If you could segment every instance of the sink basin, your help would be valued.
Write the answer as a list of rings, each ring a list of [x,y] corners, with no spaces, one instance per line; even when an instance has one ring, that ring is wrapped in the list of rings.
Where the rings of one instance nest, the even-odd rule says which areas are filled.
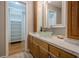
[[[52,32],[36,32],[41,36],[46,36],[44,37],[48,36],[47,37],[52,35]]]

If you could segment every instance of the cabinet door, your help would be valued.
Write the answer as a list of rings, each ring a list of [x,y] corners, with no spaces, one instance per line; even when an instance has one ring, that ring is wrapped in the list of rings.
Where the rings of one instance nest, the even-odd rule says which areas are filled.
[[[39,54],[40,58],[48,58],[49,57],[48,52],[48,50],[44,49],[46,48],[40,47],[40,56]]]
[[[73,2],[68,2],[68,37],[71,38],[75,39],[79,39],[79,2],[77,1],[71,1]]]
[[[28,35],[28,48],[30,51],[30,35]]]
[[[62,50],[59,51],[60,53],[59,57],[62,58],[73,58],[77,57],[73,55]]]
[[[49,45],[49,54],[53,57],[59,57],[59,49],[51,45]]]
[[[43,47],[44,49],[48,50],[48,43],[45,42],[39,39],[38,38],[39,44],[39,46]]]
[[[32,51],[33,53],[32,52],[33,57],[38,58],[39,58],[39,48],[38,44],[37,44],[33,42],[32,50],[34,51]]]
[[[32,53],[32,36],[30,35],[28,35],[28,48],[31,53]]]

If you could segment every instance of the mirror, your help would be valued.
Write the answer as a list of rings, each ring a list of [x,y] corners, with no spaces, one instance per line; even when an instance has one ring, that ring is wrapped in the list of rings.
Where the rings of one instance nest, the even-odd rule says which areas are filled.
[[[47,17],[43,20],[46,21],[42,23],[44,24],[45,22],[46,25],[42,27],[46,27],[44,28],[48,31],[52,31],[54,34],[59,35],[65,35],[66,33],[65,34],[66,30],[66,26],[67,14],[67,9],[66,2],[64,1],[47,1],[45,5],[47,6],[43,6],[46,8],[42,10],[46,10],[45,11],[44,15],[45,13],[44,17]],[[46,16],[46,14],[47,14],[47,15]]]
[[[55,1],[51,2],[48,2],[48,5],[47,10],[48,8],[47,13],[47,25],[50,27],[54,27],[58,25],[62,25],[62,1]]]
[[[65,14],[66,14],[65,9],[66,6],[64,1],[49,1],[47,2],[47,27],[49,27],[50,28],[51,27],[52,28],[52,27],[65,27],[65,18],[66,18]],[[64,18],[65,17],[65,18]]]
[[[54,32],[54,34],[65,34],[66,30],[65,32],[66,28],[66,24],[67,16],[67,5],[66,7],[67,2],[65,1],[41,1],[43,2],[38,2],[37,7],[38,5],[37,10],[37,32],[41,31],[41,27],[43,31],[49,31]],[[51,29],[52,30],[50,30],[50,29]]]

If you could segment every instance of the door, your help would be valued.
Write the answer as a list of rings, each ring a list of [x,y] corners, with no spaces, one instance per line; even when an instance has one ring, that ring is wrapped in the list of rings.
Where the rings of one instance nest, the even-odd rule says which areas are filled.
[[[68,37],[71,38],[75,39],[79,39],[79,2],[77,1],[71,1],[73,2],[68,2]]]
[[[7,33],[11,34],[9,36],[9,50],[10,54],[9,52],[10,55],[13,54],[23,51],[25,48],[25,39],[24,41],[25,33],[25,23],[26,9],[26,4],[22,2],[14,1],[10,1],[6,4],[8,4],[8,17],[9,23],[8,21],[9,25],[8,23],[9,28],[7,29],[11,30]]]

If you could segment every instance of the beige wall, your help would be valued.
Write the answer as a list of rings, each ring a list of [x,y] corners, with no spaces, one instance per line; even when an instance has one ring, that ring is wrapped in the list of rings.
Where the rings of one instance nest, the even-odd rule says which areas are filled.
[[[33,1],[29,1],[28,4],[28,32],[33,32],[33,22],[34,20],[33,15],[34,17],[33,12]]]
[[[5,37],[6,37],[5,34],[6,36],[5,29],[5,24],[6,20],[5,22],[5,17],[4,10],[5,12],[4,6],[4,2],[1,2],[0,0],[0,57],[3,56],[5,56],[6,52],[5,42],[6,44]]]

